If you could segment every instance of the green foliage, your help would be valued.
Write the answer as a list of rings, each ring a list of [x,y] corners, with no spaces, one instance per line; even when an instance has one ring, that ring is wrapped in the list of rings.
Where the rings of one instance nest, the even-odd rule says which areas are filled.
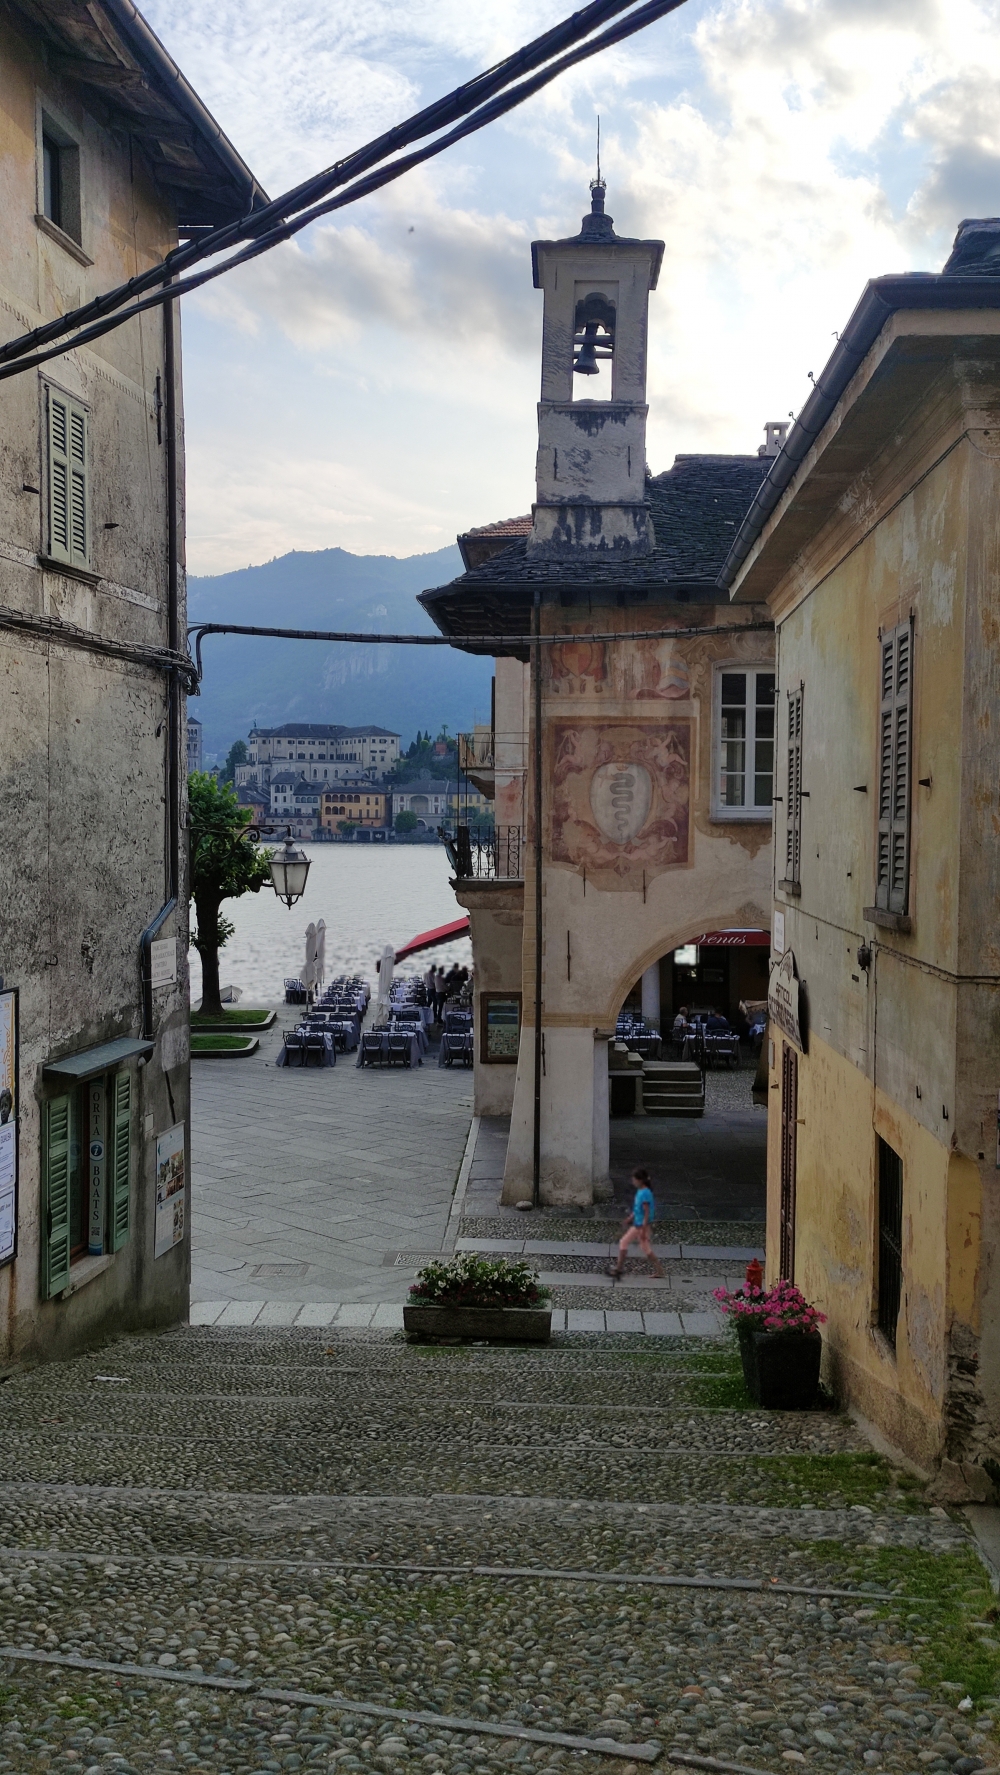
[[[236,1052],[247,1052],[252,1044],[258,1038],[250,1036],[230,1034],[225,1032],[193,1032],[191,1036],[191,1053],[209,1053],[221,1050]]]
[[[220,913],[221,902],[270,885],[270,851],[260,849],[254,840],[246,836],[247,816],[231,787],[207,773],[192,773],[189,779],[189,826],[191,894],[197,913],[197,928],[192,940],[203,962],[202,1013],[222,1015],[218,976],[218,953],[236,927]]]
[[[247,762],[248,753],[245,741],[241,739],[236,741],[231,745],[224,764],[219,774],[219,782],[234,783],[236,765]]]
[[[402,810],[395,815],[394,828],[399,833],[408,833],[417,829],[418,819],[416,814],[408,810]]]
[[[450,1259],[432,1262],[420,1270],[409,1292],[414,1304],[452,1305],[474,1307],[532,1307],[542,1305],[549,1299],[549,1291],[539,1286],[536,1274],[528,1264],[522,1261],[489,1258],[472,1253],[465,1253]]]
[[[445,778],[452,782],[455,776],[457,749],[457,739],[449,735],[446,726],[442,726],[436,741],[432,741],[429,730],[423,734],[418,730],[416,738],[387,774],[388,780],[402,783],[424,777]],[[445,745],[447,749],[444,753],[436,753],[434,748],[437,743]]]

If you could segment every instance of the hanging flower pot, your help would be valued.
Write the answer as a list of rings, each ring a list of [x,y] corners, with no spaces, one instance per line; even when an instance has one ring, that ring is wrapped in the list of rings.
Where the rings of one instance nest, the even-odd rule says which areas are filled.
[[[791,1283],[782,1280],[769,1289],[749,1285],[733,1294],[721,1287],[713,1295],[733,1321],[737,1334],[745,1384],[753,1403],[767,1409],[811,1410],[816,1402],[823,1342],[818,1327],[825,1319]]]

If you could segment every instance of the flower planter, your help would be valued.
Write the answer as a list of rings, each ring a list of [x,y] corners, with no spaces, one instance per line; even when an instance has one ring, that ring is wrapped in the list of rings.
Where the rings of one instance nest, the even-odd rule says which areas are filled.
[[[457,1306],[421,1304],[406,1304],[403,1309],[404,1327],[407,1338],[413,1341],[432,1339],[465,1339],[525,1343],[544,1343],[549,1341],[551,1330],[551,1308],[547,1306],[530,1308]]]
[[[767,1409],[784,1410],[811,1410],[816,1404],[822,1349],[822,1337],[818,1331],[782,1330],[761,1331],[754,1327],[740,1325],[740,1347],[748,1389],[755,1404]]]

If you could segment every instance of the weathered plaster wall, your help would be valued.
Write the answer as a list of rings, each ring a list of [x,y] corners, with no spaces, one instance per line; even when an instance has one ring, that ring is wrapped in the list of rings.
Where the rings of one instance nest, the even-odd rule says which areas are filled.
[[[606,1040],[627,992],[647,966],[706,928],[742,925],[768,928],[770,902],[770,823],[712,817],[712,668],[721,660],[766,664],[773,658],[773,635],[767,627],[738,635],[708,635],[665,643],[569,643],[547,649],[543,683],[543,963],[542,1198],[551,1204],[588,1205],[606,1182],[606,1147],[598,1148],[595,1114],[595,1031],[603,1031],[602,1061],[606,1066]],[[523,948],[524,1023],[504,1184],[506,1202],[530,1198],[532,1182],[534,971],[533,848],[528,847]],[[726,610],[643,606],[643,626],[732,623],[732,612]],[[604,606],[598,617],[600,628],[632,627],[632,612]],[[604,779],[625,773],[633,778],[633,790],[614,795]],[[569,627],[564,608],[544,611],[544,624]],[[585,634],[597,615],[568,619]],[[637,766],[646,773],[649,788],[636,792]]]
[[[983,1457],[996,1458],[1000,1428],[1000,1337],[995,1257],[1000,1217],[995,1121],[1000,1047],[1000,954],[994,913],[1000,894],[1000,735],[1000,630],[995,617],[1000,551],[1000,353],[997,338],[971,339],[970,317],[932,315],[922,340],[917,316],[899,316],[817,446],[810,470],[857,461],[857,478],[810,534],[802,517],[770,600],[779,620],[779,725],[787,691],[803,686],[803,781],[801,896],[776,891],[809,1004],[810,1050],[800,1063],[795,1280],[828,1311],[831,1359],[844,1393],[919,1462],[943,1462],[943,1483],[984,1495]],[[884,928],[864,916],[875,900],[880,633],[912,614],[914,629],[909,930]],[[874,1332],[876,1169],[879,1134],[904,1159],[904,1292],[895,1357]],[[779,1127],[770,1117],[769,1272],[778,1270]],[[748,575],[757,586],[781,547],[780,523]],[[985,313],[973,325],[996,332],[1000,317]],[[867,971],[856,957],[862,940],[873,948]]]
[[[154,1055],[133,1076],[131,1233],[100,1274],[65,1300],[40,1300],[40,1135],[42,1103],[60,1088],[42,1078],[44,1062],[142,1029],[138,938],[166,899],[166,682],[161,673],[10,634],[0,633],[0,791],[9,832],[0,927],[0,976],[21,990],[19,1256],[0,1272],[0,1359],[58,1354],[122,1328],[175,1322],[187,1311],[188,1241],[154,1263],[152,1229],[155,1134],[188,1118],[187,897],[160,934],[178,939],[179,981],[155,994],[157,1033]],[[52,614],[103,636],[166,645],[166,434],[157,437],[156,376],[164,377],[163,319],[155,313],[118,330],[90,350],[73,352],[0,388],[0,603],[34,614]],[[7,339],[158,261],[175,241],[172,222],[143,171],[141,158],[103,127],[48,69],[5,17],[0,23],[0,196],[5,230],[0,282],[0,336]],[[90,412],[92,577],[42,567],[45,463],[41,382],[46,379],[85,402]],[[36,146],[41,103],[80,141],[83,262],[37,226]]]

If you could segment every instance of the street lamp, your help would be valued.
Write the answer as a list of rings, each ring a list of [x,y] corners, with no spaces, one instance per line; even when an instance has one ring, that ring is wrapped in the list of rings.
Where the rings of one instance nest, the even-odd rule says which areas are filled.
[[[290,825],[287,830],[283,849],[276,849],[272,854],[270,862],[272,881],[276,895],[290,908],[303,895],[310,866],[310,859],[301,851],[294,847]]]

